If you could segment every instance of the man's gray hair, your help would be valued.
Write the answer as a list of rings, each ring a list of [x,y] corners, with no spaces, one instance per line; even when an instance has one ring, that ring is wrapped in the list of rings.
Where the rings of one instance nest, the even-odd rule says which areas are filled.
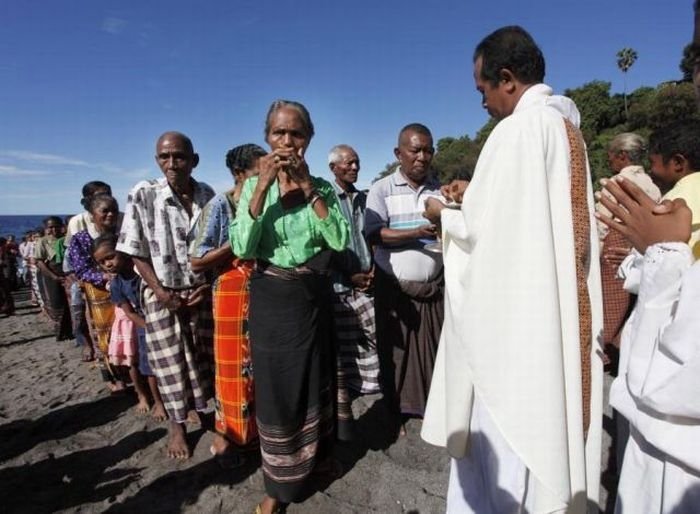
[[[355,150],[350,146],[346,144],[340,144],[333,147],[330,151],[328,157],[328,161],[329,165],[337,162],[341,160],[342,156],[341,155],[341,151],[346,150],[350,150],[356,154]]]
[[[643,160],[646,156],[648,149],[647,141],[641,136],[635,133],[621,133],[614,137],[610,142],[608,146],[608,151],[616,153],[622,151],[626,152],[631,163],[637,165],[641,165]]]

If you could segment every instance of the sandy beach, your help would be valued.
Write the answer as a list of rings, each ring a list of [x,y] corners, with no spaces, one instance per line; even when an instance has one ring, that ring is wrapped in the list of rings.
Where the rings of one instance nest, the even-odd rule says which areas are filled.
[[[80,361],[80,350],[71,342],[54,342],[49,325],[29,303],[26,291],[17,293],[17,315],[0,318],[0,346],[2,397],[0,404],[0,485],[4,513],[85,512],[131,513],[135,512],[252,513],[264,490],[259,458],[253,455],[242,469],[224,470],[209,455],[212,434],[195,424],[188,426],[188,438],[195,451],[191,460],[180,462],[165,458],[166,424],[135,413],[135,395],[108,396],[96,369]],[[425,444],[419,437],[420,421],[409,421],[407,437],[395,438],[386,422],[387,412],[379,396],[358,398],[353,405],[357,420],[357,437],[353,444],[338,444],[335,452],[346,470],[341,479],[324,486],[303,504],[289,506],[289,513],[444,513],[449,463],[445,452]],[[605,434],[603,468],[607,468],[607,449],[610,440]],[[607,497],[605,487],[601,487],[603,507]],[[607,414],[603,425],[611,426]]]

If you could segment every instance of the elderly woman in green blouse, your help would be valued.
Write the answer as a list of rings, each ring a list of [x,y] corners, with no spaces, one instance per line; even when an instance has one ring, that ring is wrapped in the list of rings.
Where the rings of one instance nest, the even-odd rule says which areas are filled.
[[[258,160],[259,175],[246,180],[230,233],[233,253],[244,259],[256,258],[258,266],[250,281],[249,331],[256,384],[255,389],[256,414],[261,446],[266,495],[256,512],[276,512],[286,503],[301,501],[308,490],[312,474],[332,471],[331,451],[335,429],[333,373],[337,370],[333,354],[332,305],[332,289],[328,271],[331,253],[345,249],[348,237],[348,227],[340,211],[331,184],[310,174],[303,156],[315,131],[307,109],[298,102],[279,100],[270,105],[264,132],[272,152]]]

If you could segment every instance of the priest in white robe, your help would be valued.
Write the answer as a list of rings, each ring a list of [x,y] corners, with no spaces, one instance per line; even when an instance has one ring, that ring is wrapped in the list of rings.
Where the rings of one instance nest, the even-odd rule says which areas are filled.
[[[606,182],[605,187],[625,209],[605,198],[601,200],[621,222],[600,215],[601,220],[630,240],[640,256],[639,272],[627,274],[625,287],[638,292],[638,301],[622,336],[619,374],[611,387],[610,402],[630,422],[630,438],[627,445],[620,477],[616,507],[618,513],[636,512],[673,513],[679,514],[700,512],[700,262],[693,264],[693,255],[687,242],[691,232],[691,212],[684,200],[665,201],[660,207],[648,199],[630,181],[617,179]]]
[[[488,113],[500,120],[483,147],[472,180],[464,194],[461,211],[446,209],[436,200],[427,200],[425,216],[442,224],[445,277],[445,320],[421,435],[427,442],[446,447],[452,459],[447,505],[449,513],[574,512],[597,511],[602,413],[602,321],[598,247],[593,212],[593,199],[585,147],[578,127],[579,113],[571,99],[555,96],[544,83],[544,57],[528,33],[519,27],[505,27],[489,35],[477,46],[474,56],[474,78]]]

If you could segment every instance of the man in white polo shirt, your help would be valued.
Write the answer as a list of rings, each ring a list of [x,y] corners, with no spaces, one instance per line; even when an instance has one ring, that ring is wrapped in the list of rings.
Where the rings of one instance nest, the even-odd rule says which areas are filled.
[[[375,247],[376,276],[375,281],[375,305],[377,332],[377,343],[380,360],[383,392],[392,407],[402,414],[402,421],[411,416],[423,417],[443,319],[443,268],[441,255],[427,250],[426,245],[435,242],[437,227],[422,217],[425,200],[430,197],[440,197],[440,185],[429,169],[434,152],[432,135],[426,126],[415,123],[402,128],[394,153],[400,165],[394,173],[374,183],[369,191],[365,214],[365,235]]]

